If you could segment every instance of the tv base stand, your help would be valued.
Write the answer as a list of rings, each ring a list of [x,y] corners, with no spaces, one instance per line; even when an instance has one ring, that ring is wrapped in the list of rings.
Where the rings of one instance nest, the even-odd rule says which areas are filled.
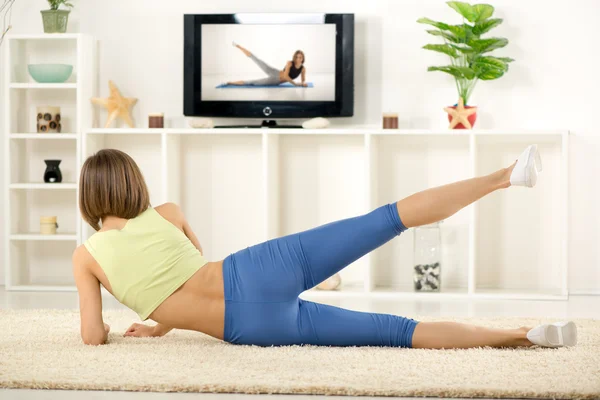
[[[261,125],[223,125],[213,127],[215,128],[270,128],[283,129],[287,128],[296,129],[303,127],[300,125],[278,125],[276,120],[263,120]]]

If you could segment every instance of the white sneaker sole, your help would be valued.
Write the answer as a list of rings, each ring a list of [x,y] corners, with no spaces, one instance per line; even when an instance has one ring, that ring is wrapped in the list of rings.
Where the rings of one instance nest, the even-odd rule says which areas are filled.
[[[575,324],[571,321],[567,322],[558,324],[552,324],[546,327],[546,337],[551,344],[559,346],[573,346],[577,344],[577,329]]]
[[[526,182],[526,187],[534,187],[537,182],[538,175],[542,170],[541,157],[537,147],[534,143],[531,147],[529,152],[525,170]]]
[[[512,174],[510,179],[511,185],[523,186],[531,188],[535,186],[537,182],[538,175],[542,170],[541,156],[540,155],[536,143],[527,147],[524,153],[519,157],[519,161],[517,166],[514,167],[519,169],[516,171],[513,170],[513,174],[520,172],[523,174],[519,179],[514,180]]]
[[[545,347],[551,347],[555,348],[560,347],[566,347],[575,346],[577,343],[577,330],[576,325],[571,321],[566,322],[556,323],[546,325],[543,327],[544,331],[544,335],[548,343],[541,346]]]

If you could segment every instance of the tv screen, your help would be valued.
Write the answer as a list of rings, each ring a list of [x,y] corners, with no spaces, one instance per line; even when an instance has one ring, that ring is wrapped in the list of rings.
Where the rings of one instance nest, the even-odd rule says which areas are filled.
[[[353,97],[354,19],[352,14],[248,14],[208,14],[184,16],[184,116],[199,116],[263,118],[267,119],[345,116],[353,116]]]

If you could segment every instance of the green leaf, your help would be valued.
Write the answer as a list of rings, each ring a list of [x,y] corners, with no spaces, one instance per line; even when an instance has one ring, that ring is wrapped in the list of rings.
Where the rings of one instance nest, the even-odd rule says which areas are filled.
[[[491,19],[475,24],[475,25],[472,29],[473,34],[477,36],[479,36],[489,31],[503,22],[503,19],[497,18],[493,19]]]
[[[504,38],[488,38],[486,39],[474,39],[470,40],[467,44],[471,47],[478,53],[483,53],[491,51],[500,48],[504,47],[508,44],[508,40]]]
[[[514,59],[507,57],[495,57],[498,59],[503,61],[507,63],[515,61]]]
[[[503,76],[505,71],[501,69],[493,68],[477,67],[479,68],[475,68],[475,74],[478,79],[483,80],[492,80],[497,79]]]
[[[450,45],[444,44],[428,44],[422,47],[426,49],[443,53],[448,55],[451,57],[455,58],[459,57],[455,50]]]
[[[502,76],[508,69],[508,63],[500,59],[495,57],[488,56],[486,57],[480,57],[476,59],[472,66],[478,79],[485,80],[491,80],[496,79]]]
[[[472,27],[466,24],[462,24],[460,25],[448,25],[447,30],[449,31],[464,42],[466,42],[471,39],[472,35]]]
[[[502,59],[490,56],[478,57],[474,62],[473,65],[474,68],[497,69],[502,69],[504,72],[508,70],[508,63],[503,60]]]
[[[444,30],[448,30],[448,26],[450,25],[440,22],[434,21],[430,19],[426,18],[421,18],[416,21],[419,23],[428,24],[434,26],[439,29]]]
[[[448,1],[447,4],[461,15],[470,22],[475,22],[478,16],[473,6],[469,4],[464,2],[454,1]]]
[[[476,22],[478,23],[483,21],[491,17],[494,11],[494,7],[488,4],[477,4],[473,6],[473,9],[476,15],[476,19],[473,21],[469,21],[472,22]]]
[[[471,48],[464,44],[461,45],[449,44],[450,46],[464,54],[473,54],[475,51]]]
[[[447,73],[456,77],[456,78],[472,80],[476,75],[474,70],[470,68],[466,67],[446,66],[437,67],[433,66],[428,68],[428,71],[441,71]]]
[[[459,43],[461,41],[456,36],[448,32],[446,32],[439,30],[427,30],[427,32],[435,36],[440,36],[451,42],[455,43]]]

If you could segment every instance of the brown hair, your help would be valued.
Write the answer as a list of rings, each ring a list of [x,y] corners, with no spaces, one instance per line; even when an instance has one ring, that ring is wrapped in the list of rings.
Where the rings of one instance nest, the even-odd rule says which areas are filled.
[[[305,62],[305,56],[303,51],[301,50],[297,50],[294,54],[292,59],[292,63],[294,63],[297,55],[300,54],[302,55],[302,64],[306,63]]]
[[[150,206],[148,190],[143,176],[135,161],[127,154],[117,149],[103,149],[88,158],[85,162],[81,170],[79,188],[79,205],[83,217],[97,232],[100,228],[99,221],[108,216],[114,216],[127,219],[135,218]]]

